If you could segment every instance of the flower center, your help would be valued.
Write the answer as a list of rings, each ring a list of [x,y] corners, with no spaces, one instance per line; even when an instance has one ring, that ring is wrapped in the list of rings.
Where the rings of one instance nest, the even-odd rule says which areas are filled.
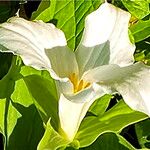
[[[92,84],[83,80],[79,80],[78,77],[79,76],[74,73],[70,75],[69,78],[72,83],[74,87],[74,93],[78,92],[90,86]]]

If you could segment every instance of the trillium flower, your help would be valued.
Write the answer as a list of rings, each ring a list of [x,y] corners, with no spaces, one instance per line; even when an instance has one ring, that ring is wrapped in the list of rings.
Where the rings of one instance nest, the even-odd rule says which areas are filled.
[[[21,56],[25,64],[26,65],[31,66],[37,69],[44,69],[48,70],[53,78],[55,79],[59,96],[59,112],[60,126],[68,139],[72,141],[79,127],[81,122],[94,100],[102,96],[107,93],[120,93],[123,97],[125,102],[132,108],[150,115],[150,68],[142,63],[134,63],[133,54],[135,50],[135,45],[130,42],[128,35],[128,24],[130,17],[129,13],[105,2],[98,9],[87,16],[85,20],[85,27],[81,41],[75,52],[71,51],[67,46],[67,43],[63,32],[55,27],[53,24],[47,23],[40,21],[28,21],[18,17],[13,17],[6,23],[0,24],[0,50],[6,52],[13,52],[13,53]]]

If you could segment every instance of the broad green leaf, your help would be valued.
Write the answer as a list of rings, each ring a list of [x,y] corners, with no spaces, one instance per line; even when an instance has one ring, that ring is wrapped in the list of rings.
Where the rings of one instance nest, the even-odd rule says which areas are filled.
[[[6,140],[5,140],[6,146],[7,144],[8,139],[12,132],[16,124],[17,120],[21,115],[13,106],[12,104],[11,95],[13,93],[14,89],[15,80],[11,75],[11,70],[15,68],[15,58],[12,66],[8,74],[1,80],[0,81],[0,103],[1,107],[0,112],[0,127],[4,136],[5,136]],[[14,75],[16,75],[15,72]]]
[[[11,98],[13,101],[14,102],[22,105],[26,107],[31,106],[29,105],[33,104],[33,99],[29,92],[27,87],[22,77],[21,79],[17,80],[14,85],[14,90],[11,96]]]
[[[8,99],[4,99],[3,101],[1,98],[0,103],[0,114],[1,120],[0,125],[2,128],[2,132],[5,138],[5,149],[8,150],[28,150],[36,150],[36,148],[40,139],[41,139],[44,131],[42,122],[37,111],[36,110],[33,105],[27,108],[22,106],[22,105],[15,103]],[[2,119],[2,116],[6,116],[4,117]],[[38,127],[38,131],[37,129]]]
[[[37,148],[36,147],[43,134],[43,124],[41,119],[33,104],[32,98],[29,93],[25,83],[24,82],[22,74],[21,75],[22,61],[18,58],[14,57],[12,64],[9,71],[6,76],[1,79],[0,82],[0,125],[1,131],[3,134],[5,138],[5,148],[9,150],[20,150],[20,149],[24,150],[29,149],[33,150]],[[35,128],[38,128],[38,132],[36,131],[37,129]]]
[[[38,146],[37,150],[56,150],[61,147],[64,147],[65,149],[66,145],[70,142],[62,138],[63,137],[59,135],[53,128],[50,123],[50,121],[48,121],[46,127],[45,133]]]
[[[121,0],[124,5],[132,15],[138,19],[141,19],[148,15],[150,13],[149,6],[149,2],[146,0]]]
[[[25,76],[34,75],[32,74],[41,75],[42,73],[42,71],[39,71],[31,67],[27,66],[22,66],[20,72],[21,75]]]
[[[149,37],[150,35],[150,20],[146,20],[148,21],[140,21],[137,23],[131,26],[130,29],[134,37],[135,42],[138,42],[143,40]]]
[[[15,128],[14,128],[12,133],[9,138],[9,142],[8,145],[7,150],[36,150],[37,148],[37,146],[42,137],[44,133],[43,123],[34,105],[30,105],[29,107],[25,107],[19,104],[15,103],[12,105],[20,112],[21,116],[17,121]]]
[[[110,102],[110,101],[113,96],[111,95],[107,95],[109,94],[105,95],[95,101],[90,108],[89,111],[95,115],[96,115],[98,116],[103,115],[107,108]]]
[[[146,119],[148,120],[145,120],[141,122],[136,124],[135,127],[137,136],[139,143],[140,144],[142,148],[146,148],[150,149],[150,119]]]
[[[84,20],[87,14],[88,14],[97,8],[105,0],[98,0],[100,1],[94,0],[87,0],[89,1],[83,0],[78,0],[80,1],[72,0],[65,0],[61,1],[51,0],[50,2],[48,1],[42,1],[37,11],[33,13],[32,18],[33,19],[42,20],[46,22],[48,22],[50,21],[56,24],[58,28],[62,29],[64,32],[65,33],[68,44],[68,45],[71,49],[75,49],[75,47],[79,44],[82,34],[84,26]]]
[[[119,101],[115,106],[108,111],[103,114],[103,116],[97,117],[91,116],[84,119],[75,138],[77,140],[80,142],[80,147],[84,147],[88,146],[93,142],[95,141],[97,137],[106,132],[119,132],[125,127],[138,121],[146,119],[147,117],[149,117],[144,114],[133,110],[128,107],[123,101]]]
[[[50,1],[49,0],[47,1],[41,1],[41,2],[37,10],[36,11],[32,13],[31,19],[34,20],[35,19],[39,20],[43,20],[45,22],[51,21],[49,20],[51,19],[50,15],[51,17],[50,10],[51,12],[50,7]]]
[[[107,133],[102,134],[92,145],[88,146],[90,147],[81,148],[81,150],[109,150],[113,149],[118,150],[135,150],[135,148],[127,141],[121,136],[118,134],[113,133],[109,132]]]
[[[58,99],[56,90],[55,85],[55,84],[52,78],[49,80],[41,76],[35,75],[31,75],[24,77],[24,81],[25,81],[28,88],[31,94],[34,99],[35,104],[41,115],[45,123],[45,125],[51,116],[53,123],[55,123],[55,127],[57,128],[58,122],[58,107],[57,109],[58,103]]]
[[[11,96],[11,98],[14,100],[12,101],[20,104],[26,107],[27,107],[32,104],[33,104],[33,97],[31,96],[26,84],[23,78],[23,77],[31,75],[37,75],[41,76],[42,75],[43,77],[43,74],[44,76],[43,71],[39,71],[31,67],[26,66],[22,66],[20,69],[18,76],[18,78],[15,82],[14,89],[15,89]]]
[[[7,148],[8,144],[9,138],[12,133],[14,129],[16,124],[17,124],[17,119],[21,117],[21,115],[17,110],[12,104],[12,103],[11,99],[7,98],[3,99],[0,99],[0,125],[1,131],[5,138],[5,144]]]

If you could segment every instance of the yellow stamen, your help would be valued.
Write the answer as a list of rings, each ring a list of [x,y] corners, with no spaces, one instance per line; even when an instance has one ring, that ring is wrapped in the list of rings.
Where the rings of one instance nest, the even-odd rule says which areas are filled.
[[[84,88],[86,88],[90,86],[90,83],[88,81],[84,86]]]
[[[82,80],[78,83],[77,92],[83,89],[83,80]]]
[[[86,88],[91,85],[89,82],[85,82],[84,80],[79,80],[77,75],[74,73],[70,75],[69,78],[72,83],[74,87],[74,91],[73,92],[75,93],[80,91]]]

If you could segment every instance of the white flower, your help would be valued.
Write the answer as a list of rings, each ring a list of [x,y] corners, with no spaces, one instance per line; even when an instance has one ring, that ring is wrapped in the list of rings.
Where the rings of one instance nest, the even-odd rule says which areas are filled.
[[[108,3],[104,3],[95,11],[86,17],[85,23],[85,27],[82,39],[76,51],[74,52],[69,49],[64,35],[62,31],[58,29],[53,25],[48,23],[44,23],[41,21],[31,22],[18,17],[11,18],[8,22],[0,25],[0,50],[6,52],[13,52],[13,53],[21,56],[25,64],[33,67],[37,69],[47,69],[55,80],[60,98],[59,101],[59,111],[60,125],[69,140],[73,140],[74,137],[84,116],[94,100],[106,93],[112,93],[119,92],[123,97],[126,103],[132,108],[150,115],[150,68],[142,63],[133,64],[133,54],[135,49],[135,45],[130,43],[128,35],[128,23],[130,18],[130,14]]]

